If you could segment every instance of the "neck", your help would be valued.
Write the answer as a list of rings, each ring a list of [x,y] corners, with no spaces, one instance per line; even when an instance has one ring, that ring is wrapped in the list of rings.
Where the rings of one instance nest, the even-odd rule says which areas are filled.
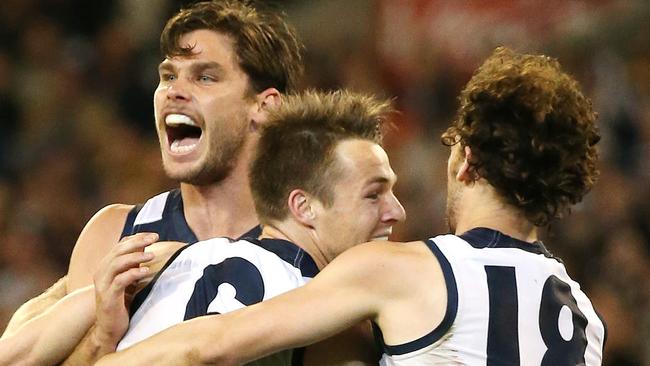
[[[319,270],[323,269],[329,262],[324,254],[319,248],[311,232],[299,224],[288,219],[281,222],[277,222],[270,224],[264,226],[260,238],[264,238],[283,239],[292,242],[307,252],[316,264]]]
[[[187,222],[199,240],[205,240],[210,238],[224,236],[234,238],[238,237],[257,225],[258,221],[255,214],[254,205],[248,182],[248,176],[244,164],[238,164],[227,178],[221,181],[210,185],[202,186],[181,183],[181,192],[184,204],[184,211]]]
[[[538,240],[538,228],[525,218],[524,214],[514,207],[505,203],[499,198],[494,190],[489,184],[476,182],[473,186],[466,188],[460,200],[457,212],[457,221],[455,230],[455,234],[459,235],[467,231],[477,227],[484,227],[499,231],[508,236],[527,242],[533,242]]]

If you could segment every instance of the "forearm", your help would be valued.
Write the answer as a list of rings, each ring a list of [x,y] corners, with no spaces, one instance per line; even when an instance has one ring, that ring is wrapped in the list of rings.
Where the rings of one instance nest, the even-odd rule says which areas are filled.
[[[98,361],[104,355],[114,352],[116,346],[113,342],[109,342],[102,340],[97,331],[96,327],[92,326],[74,350],[60,366],[82,366],[91,365]]]
[[[203,365],[208,363],[202,363],[201,356],[201,350],[204,343],[203,342],[208,335],[204,333],[200,322],[197,327],[196,321],[188,321],[175,326],[144,340],[125,350],[107,355],[100,360],[96,365],[103,366],[122,366],[126,364],[133,366],[139,365],[176,366]],[[220,361],[219,365],[230,365],[235,363],[221,363]]]
[[[26,323],[32,319],[44,313],[66,295],[66,287],[67,277],[63,277],[54,284],[43,293],[31,299],[22,305],[13,315],[3,333],[1,339],[3,339],[13,334]]]
[[[44,313],[30,320],[14,331],[0,342],[0,364],[5,365],[19,364],[24,365],[50,365],[59,363],[68,355],[69,355],[86,332],[94,320],[94,298],[92,288],[90,287],[66,296]]]

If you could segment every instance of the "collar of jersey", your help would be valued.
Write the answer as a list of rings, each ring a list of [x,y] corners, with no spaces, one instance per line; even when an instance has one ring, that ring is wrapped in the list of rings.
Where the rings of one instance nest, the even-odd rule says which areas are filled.
[[[537,254],[543,254],[544,256],[554,258],[554,257],[545,247],[541,241],[529,242],[524,241],[514,238],[495,230],[488,228],[481,227],[477,228],[473,228],[459,236],[475,248],[515,248]]]
[[[305,250],[288,240],[267,238],[259,239],[246,238],[246,240],[267,250],[274,253],[286,262],[299,269],[304,277],[314,277],[319,271],[318,267],[313,259]]]

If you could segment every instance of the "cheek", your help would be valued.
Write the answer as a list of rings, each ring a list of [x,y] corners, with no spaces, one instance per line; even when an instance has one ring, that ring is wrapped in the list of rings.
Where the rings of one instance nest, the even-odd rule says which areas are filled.
[[[369,207],[359,212],[355,216],[355,222],[357,226],[357,232],[359,235],[366,236],[372,233],[378,225],[380,221],[380,210],[375,207]]]
[[[156,116],[156,118],[161,107],[162,108],[165,97],[165,93],[159,86],[155,91],[153,97],[153,101],[154,111]]]

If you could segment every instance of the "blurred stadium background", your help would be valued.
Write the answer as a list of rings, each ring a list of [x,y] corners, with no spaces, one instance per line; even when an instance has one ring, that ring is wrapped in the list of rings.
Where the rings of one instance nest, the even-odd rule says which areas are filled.
[[[541,1],[363,0],[293,1],[278,2],[307,45],[305,86],[326,89],[345,87],[395,98],[401,113],[386,146],[399,179],[397,192],[408,212],[407,222],[396,229],[395,240],[420,239],[445,230],[444,214],[446,149],[439,144],[439,136],[452,117],[456,104],[455,98],[475,67],[499,44],[521,51],[544,53],[556,58],[579,80],[593,100],[603,135],[600,182],[568,219],[553,225],[544,239],[550,250],[564,259],[570,274],[583,285],[609,324],[605,365],[650,365],[650,2],[645,0]],[[152,114],[152,94],[157,84],[158,36],[166,18],[188,0],[1,0],[0,9],[0,324],[3,328],[12,313],[25,300],[41,292],[67,271],[68,259],[79,231],[94,212],[110,202],[137,203],[174,185],[162,173]]]

